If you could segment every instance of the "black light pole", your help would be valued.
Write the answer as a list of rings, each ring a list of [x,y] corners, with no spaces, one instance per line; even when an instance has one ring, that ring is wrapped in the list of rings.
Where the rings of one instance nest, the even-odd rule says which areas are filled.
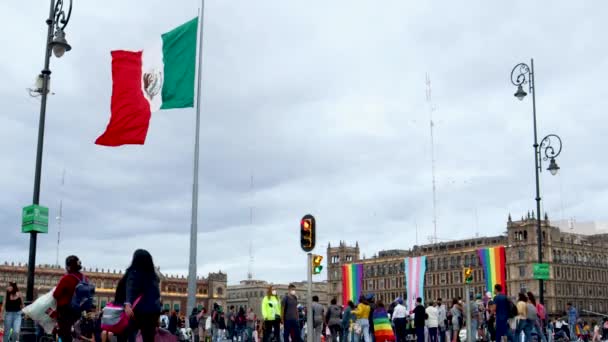
[[[50,0],[50,6],[49,17],[46,21],[48,28],[45,50],[44,68],[38,78],[37,87],[34,91],[40,93],[41,101],[36,157],[33,199],[33,204],[39,205],[42,159],[47,96],[49,91],[49,84],[51,72],[49,68],[50,64],[51,52],[58,58],[62,57],[65,52],[71,50],[71,46],[66,42],[64,30],[70,18],[72,7],[72,0],[69,0],[69,4],[67,8],[67,13],[64,9],[64,0]],[[30,236],[29,253],[27,275],[26,305],[30,303],[34,300],[34,282],[36,255],[37,235],[37,231],[31,231]],[[36,341],[35,328],[33,321],[30,319],[26,319],[22,327],[20,340],[25,342]]]
[[[537,241],[538,263],[543,262],[541,219],[541,207],[540,184],[539,177],[542,170],[542,160],[550,159],[550,163],[547,169],[552,175],[556,175],[559,169],[555,159],[561,152],[562,146],[561,140],[558,135],[551,134],[542,139],[540,144],[538,143],[537,134],[536,105],[535,98],[534,67],[533,58],[529,67],[526,63],[520,63],[514,67],[511,73],[511,82],[518,87],[514,96],[521,100],[527,95],[522,86],[529,83],[529,91],[532,95],[533,113],[534,142],[535,170],[537,217],[536,221],[537,227]],[[539,301],[544,304],[544,283],[542,279],[539,279]],[[552,147],[552,138],[558,144]],[[544,156],[541,154],[544,150]]]

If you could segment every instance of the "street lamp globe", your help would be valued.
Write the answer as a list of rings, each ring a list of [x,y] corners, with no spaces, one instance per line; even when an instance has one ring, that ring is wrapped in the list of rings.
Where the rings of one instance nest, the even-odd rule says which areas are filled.
[[[527,94],[523,89],[522,85],[520,84],[515,94],[513,95],[521,101],[524,99]]]
[[[549,166],[547,169],[554,177],[558,172],[560,168],[557,164],[555,160],[555,158],[551,158]]]
[[[63,30],[59,29],[55,32],[55,36],[51,44],[54,55],[58,58],[62,57],[66,51],[70,51],[71,47],[67,42],[65,38],[65,33]]]

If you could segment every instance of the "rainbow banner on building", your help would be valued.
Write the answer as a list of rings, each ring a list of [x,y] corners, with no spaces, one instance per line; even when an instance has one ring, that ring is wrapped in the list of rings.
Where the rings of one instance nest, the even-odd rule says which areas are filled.
[[[416,306],[416,298],[421,297],[424,304],[424,284],[426,268],[426,256],[420,256],[422,257],[405,258],[405,270],[406,292],[407,297],[406,300],[406,306],[408,310],[413,310]]]
[[[354,303],[358,303],[359,297],[361,293],[363,282],[363,264],[348,264],[342,266],[342,302],[345,306],[351,299]]]
[[[495,284],[501,284],[503,288],[503,293],[506,293],[506,260],[505,247],[502,246],[488,248],[478,249],[477,253],[484,271],[484,275],[486,282],[486,290],[493,293]]]

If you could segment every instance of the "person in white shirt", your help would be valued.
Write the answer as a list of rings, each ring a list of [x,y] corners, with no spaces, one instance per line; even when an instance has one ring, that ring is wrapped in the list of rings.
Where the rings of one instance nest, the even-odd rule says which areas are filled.
[[[407,311],[405,307],[401,298],[397,298],[397,304],[393,311],[392,320],[394,324],[395,328],[396,336],[396,342],[405,342],[407,333]]]
[[[439,342],[445,342],[446,340],[446,329],[447,315],[447,311],[446,306],[442,303],[442,299],[440,297],[437,301],[438,317]]]
[[[435,303],[431,301],[429,307],[426,308],[426,313],[428,317],[427,320],[428,333],[430,342],[437,342],[439,322],[439,313]]]

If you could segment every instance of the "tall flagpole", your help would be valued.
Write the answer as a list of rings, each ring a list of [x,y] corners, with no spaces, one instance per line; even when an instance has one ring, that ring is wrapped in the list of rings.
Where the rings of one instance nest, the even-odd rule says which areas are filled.
[[[196,118],[195,135],[193,182],[192,195],[191,225],[190,236],[189,268],[188,279],[188,287],[187,310],[186,315],[190,315],[196,304],[197,282],[197,232],[198,196],[199,186],[198,182],[199,166],[199,147],[200,125],[201,97],[202,61],[203,28],[204,8],[204,0],[201,0],[201,8],[199,12],[198,61],[198,66],[196,94]],[[186,320],[189,324],[189,320]]]

